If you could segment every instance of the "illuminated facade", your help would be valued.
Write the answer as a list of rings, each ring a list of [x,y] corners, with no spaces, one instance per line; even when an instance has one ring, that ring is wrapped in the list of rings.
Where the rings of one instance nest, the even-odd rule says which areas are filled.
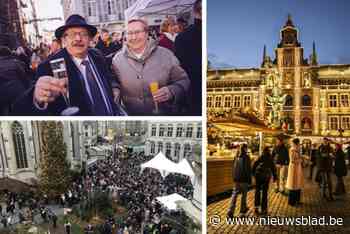
[[[280,32],[280,42],[275,50],[275,57],[273,61],[266,53],[266,48],[264,47],[262,63],[260,68],[230,69],[208,69],[207,94],[207,110],[209,116],[226,113],[243,108],[251,107],[257,110],[260,118],[266,119],[272,107],[266,104],[266,96],[271,94],[271,81],[275,70],[282,77],[281,81],[282,93],[286,95],[285,103],[283,107],[281,124],[283,129],[289,132],[301,136],[350,136],[350,107],[349,103],[350,89],[350,64],[318,65],[316,49],[314,42],[312,53],[308,59],[304,59],[303,48],[298,40],[299,31],[293,24],[290,16]]]

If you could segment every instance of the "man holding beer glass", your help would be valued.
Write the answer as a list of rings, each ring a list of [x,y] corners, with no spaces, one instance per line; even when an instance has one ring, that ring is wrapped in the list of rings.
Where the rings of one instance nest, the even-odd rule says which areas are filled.
[[[125,115],[125,112],[114,102],[112,90],[110,83],[110,72],[103,56],[98,50],[88,48],[92,38],[96,35],[97,30],[94,26],[87,24],[84,18],[78,15],[71,15],[66,21],[65,25],[60,27],[55,32],[56,39],[61,39],[65,49],[63,49],[39,65],[37,72],[37,81],[34,88],[32,101],[34,105],[35,114],[48,115],[91,115],[102,116]],[[67,77],[61,75],[66,73]]]
[[[180,66],[177,59],[170,50],[158,46],[156,41],[152,40],[148,35],[148,25],[144,20],[138,19],[128,21],[126,35],[126,44],[121,51],[116,54],[113,59],[113,67],[120,85],[120,93],[115,93],[116,97],[119,95],[129,115],[181,115],[183,112],[183,103],[190,85],[190,82],[186,73]]]

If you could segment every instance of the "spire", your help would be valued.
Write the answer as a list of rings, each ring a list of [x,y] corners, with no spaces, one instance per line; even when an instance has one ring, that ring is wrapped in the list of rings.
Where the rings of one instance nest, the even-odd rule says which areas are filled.
[[[263,61],[267,60],[266,59],[266,45],[264,45],[263,54]]]
[[[315,41],[313,41],[313,47],[312,51],[310,64],[312,65],[316,65],[318,64],[317,60],[317,56],[316,51]]]
[[[285,27],[288,26],[294,27],[294,23],[293,25],[291,14],[289,12],[288,16],[287,21],[285,25]]]

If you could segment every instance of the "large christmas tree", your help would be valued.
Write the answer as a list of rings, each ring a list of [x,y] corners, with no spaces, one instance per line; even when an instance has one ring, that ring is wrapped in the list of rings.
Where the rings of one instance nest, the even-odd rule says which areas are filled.
[[[69,186],[70,182],[70,175],[69,164],[66,159],[67,153],[66,146],[63,140],[63,126],[61,122],[49,121],[40,121],[41,143],[41,159],[40,164],[39,183],[39,187],[42,195],[47,195],[49,199],[53,199],[65,192]]]

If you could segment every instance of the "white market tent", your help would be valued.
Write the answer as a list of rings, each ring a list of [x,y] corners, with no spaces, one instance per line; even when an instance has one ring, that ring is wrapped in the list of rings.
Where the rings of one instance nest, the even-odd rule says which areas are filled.
[[[184,158],[184,159],[177,164],[177,167],[179,171],[178,173],[190,176],[192,179],[195,175],[192,168],[189,163],[187,159]]]
[[[176,193],[175,193],[166,196],[156,197],[157,200],[167,208],[170,210],[176,210],[177,208],[177,204],[176,202],[181,201],[185,201],[189,200],[180,195]]]
[[[195,175],[187,159],[183,159],[181,162],[177,163],[174,162],[165,157],[163,153],[159,152],[154,158],[149,161],[145,163],[141,164],[141,172],[142,172],[144,168],[151,168],[159,170],[163,178],[165,177],[170,173],[177,173],[189,176],[191,178],[191,182],[193,183]]]
[[[177,15],[189,10],[188,9],[194,4],[195,0],[138,0],[132,5],[124,11],[125,17],[127,21],[130,19],[138,17],[143,17],[143,16],[155,14],[160,15]]]
[[[149,161],[145,163],[141,164],[141,172],[142,172],[144,168],[151,168],[159,170],[160,174],[161,172],[162,177],[166,177],[169,173],[174,172],[178,172],[176,170],[178,165],[167,158],[166,158],[162,152],[159,152],[156,156]]]

